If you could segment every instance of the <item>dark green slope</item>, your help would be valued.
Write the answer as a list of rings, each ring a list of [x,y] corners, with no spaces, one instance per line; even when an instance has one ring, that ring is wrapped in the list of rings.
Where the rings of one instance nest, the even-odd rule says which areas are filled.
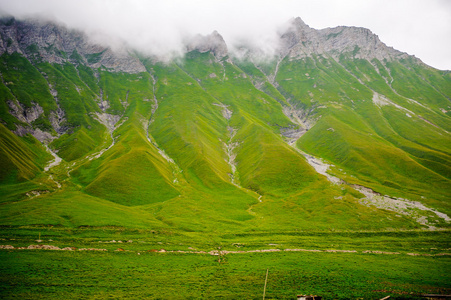
[[[12,55],[5,54],[1,56],[0,65],[0,70],[2,74],[4,85],[10,92],[2,98],[5,102],[11,98],[20,99],[20,103],[26,108],[31,107],[33,102],[38,104],[43,108],[44,112],[48,113],[52,110],[56,110],[56,104],[49,90],[47,82],[38,69],[34,66],[24,57],[17,53],[10,54]],[[43,128],[46,125],[44,120],[40,120],[44,123],[40,124]],[[7,114],[6,110],[3,114]]]
[[[194,78],[199,81],[201,86],[216,100],[216,104],[223,104],[231,114],[228,125],[234,132],[234,137],[229,141],[236,144],[236,157],[238,177],[243,187],[253,190],[262,195],[271,195],[284,196],[297,191],[307,186],[309,182],[318,180],[318,176],[306,162],[302,156],[284,143],[280,136],[280,128],[295,126],[282,112],[282,106],[272,98],[254,87],[243,71],[228,62],[213,63],[214,58],[204,54],[200,61],[188,58],[182,67]],[[204,66],[200,71],[198,65]]]
[[[213,105],[216,100],[207,93],[190,77],[181,69],[176,64],[164,67],[158,65],[154,67],[156,82],[156,98],[159,104],[151,123],[149,131],[155,140],[185,173],[185,177],[191,184],[206,188],[213,188],[222,186],[228,181],[230,169],[226,161],[226,157],[221,140],[227,140],[226,122],[221,115],[220,108]]]
[[[86,193],[118,203],[129,206],[142,205],[166,200],[179,195],[172,183],[172,175],[171,168],[168,164],[158,153],[154,146],[150,145],[142,132],[140,135],[134,135],[129,132],[140,131],[144,129],[124,124],[124,127],[129,130],[118,138],[115,145],[98,158],[87,162],[72,172],[71,175],[83,186]]]
[[[4,125],[0,124],[0,161],[1,165],[0,182],[6,184],[12,184],[29,180],[31,180],[41,173],[47,161],[51,157],[40,144],[37,140],[29,136],[21,138],[18,137],[8,130]]]
[[[131,206],[153,203],[167,200],[179,194],[173,183],[173,176],[171,167],[147,138],[147,128],[152,109],[152,105],[149,99],[154,98],[152,93],[153,87],[149,74],[144,73],[133,76],[105,72],[101,72],[99,85],[104,92],[102,96],[110,102],[110,107],[105,111],[117,117],[117,129],[105,142],[103,151],[93,155],[85,162],[70,173],[83,188],[86,193],[124,205]]]
[[[52,182],[49,182],[42,173],[44,168],[51,157],[51,156],[33,136],[18,137],[11,132],[2,124],[0,125],[0,203],[4,204],[10,202],[28,198],[27,193],[40,193],[54,188]]]

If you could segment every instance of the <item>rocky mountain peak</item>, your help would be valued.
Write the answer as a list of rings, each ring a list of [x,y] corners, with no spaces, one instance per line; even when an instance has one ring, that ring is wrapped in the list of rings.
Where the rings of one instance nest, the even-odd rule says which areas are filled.
[[[311,28],[299,17],[297,17],[292,20],[293,25],[298,28]]]
[[[228,49],[226,44],[222,36],[215,30],[210,34],[206,36],[201,35],[197,35],[188,42],[186,48],[188,52],[196,50],[202,53],[211,51],[218,60],[223,58],[228,55]]]
[[[297,17],[297,18],[291,20],[291,24],[286,32],[282,34],[281,38],[283,47],[288,50],[294,46],[299,43],[305,42],[312,38],[315,33],[315,30],[310,28],[301,18]]]
[[[341,55],[349,55],[355,58],[367,59],[370,60],[374,58],[381,60],[385,59],[390,60],[408,57],[408,55],[385,45],[384,43],[380,41],[379,37],[366,28],[341,26],[319,30],[314,29],[305,24],[300,18],[296,18],[291,21],[291,25],[287,31],[281,35],[282,45],[282,55],[288,55],[293,58],[297,58],[308,57],[314,55],[322,55],[331,56],[337,59]]]
[[[52,22],[39,20],[29,20],[19,21],[11,17],[0,19],[0,55],[6,52],[10,54],[16,52],[25,56],[32,60],[44,61],[61,64],[68,61],[75,64],[81,63],[94,68],[104,67],[111,70],[119,72],[136,73],[146,71],[145,67],[132,51],[124,45],[113,49],[105,45],[94,42],[85,34],[80,31],[69,29],[63,25]],[[296,59],[318,55],[328,56],[337,59],[342,55],[349,56],[355,58],[372,60],[373,58],[391,60],[409,57],[408,55],[385,45],[378,37],[368,29],[357,27],[348,27],[342,26],[317,30],[308,26],[300,17],[292,19],[289,27],[280,37],[279,56],[284,57],[288,55],[291,58]],[[185,42],[185,50],[189,52],[195,50],[202,52],[211,52],[219,61],[229,54],[227,45],[223,38],[216,30],[210,34],[206,35],[196,35]],[[258,49],[248,49],[244,46],[244,52],[259,54]]]
[[[63,25],[52,22],[32,19],[21,21],[16,20],[12,18],[4,19],[0,22],[0,55],[6,52],[10,54],[17,52],[33,60],[43,61],[62,64],[68,61],[74,62],[74,54],[77,54],[75,60],[94,68],[103,67],[117,71],[131,73],[145,72],[145,68],[140,61],[129,52],[128,49],[117,49],[113,50],[106,46],[94,43],[83,33],[79,31],[69,29]]]
[[[324,46],[324,50],[332,54],[332,56],[337,56],[346,53],[351,53],[354,58],[371,59],[376,58],[380,60],[386,59],[391,60],[397,57],[402,57],[407,55],[385,45],[384,43],[380,41],[379,37],[368,29],[359,27],[351,27],[339,26],[341,27],[327,28],[319,31]]]

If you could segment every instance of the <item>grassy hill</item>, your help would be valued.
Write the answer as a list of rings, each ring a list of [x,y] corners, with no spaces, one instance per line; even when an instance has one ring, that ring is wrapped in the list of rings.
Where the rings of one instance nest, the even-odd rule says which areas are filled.
[[[411,57],[387,50],[386,59],[368,58],[368,48],[307,54],[309,42],[302,44],[292,31],[293,47],[271,58],[257,59],[250,53],[239,58],[214,48],[225,42],[216,34],[215,46],[207,51],[195,49],[176,59],[163,61],[134,52],[118,57],[111,49],[87,50],[82,38],[77,32],[64,36],[67,44],[42,46],[6,40],[6,47],[22,47],[22,51],[10,50],[0,55],[0,73],[1,164],[0,189],[2,194],[1,225],[119,226],[208,232],[213,231],[367,230],[406,229],[449,227],[451,168],[450,108],[451,76],[449,72],[436,70]],[[1,23],[2,28],[19,26],[16,20]],[[294,30],[312,30],[299,20]],[[28,30],[46,32],[46,28],[33,24]],[[327,40],[340,38],[340,34],[327,36]]]

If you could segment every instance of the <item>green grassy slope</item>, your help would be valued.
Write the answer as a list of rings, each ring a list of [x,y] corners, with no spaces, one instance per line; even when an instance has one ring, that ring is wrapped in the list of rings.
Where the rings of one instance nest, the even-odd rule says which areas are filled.
[[[181,67],[197,81],[216,100],[216,104],[225,105],[232,115],[227,125],[237,131],[231,141],[238,144],[236,152],[237,169],[242,186],[258,192],[263,195],[268,193],[279,196],[284,196],[303,188],[311,181],[317,180],[317,175],[305,161],[302,156],[285,144],[279,136],[281,128],[286,128],[294,125],[282,112],[282,106],[272,98],[255,88],[242,70],[227,62],[215,63],[211,54],[201,54],[193,52],[189,54],[188,58]]]
[[[210,188],[222,185],[229,179],[227,173],[231,171],[226,162],[226,156],[220,139],[225,141],[227,137],[226,122],[221,116],[219,108],[212,105],[216,100],[205,93],[198,84],[176,65],[164,67],[158,65],[154,67],[156,79],[156,97],[159,103],[158,109],[154,116],[154,120],[150,126],[149,131],[156,141],[181,168],[186,171],[185,176],[192,184]]]
[[[317,115],[321,116],[317,124],[299,140],[298,146],[307,152],[326,159],[348,173],[343,177],[347,182],[362,184],[382,193],[418,200],[425,197],[431,199],[428,203],[449,211],[450,160],[449,148],[451,139],[447,130],[450,119],[436,107],[444,105],[446,90],[431,92],[431,85],[427,83],[416,84],[416,98],[411,100],[402,95],[403,91],[397,91],[394,82],[405,82],[409,86],[409,80],[414,77],[413,73],[398,75],[392,70],[388,71],[382,62],[377,61],[355,60],[351,61],[343,58],[338,62],[319,57],[295,61],[283,61],[277,75],[280,91],[293,102],[305,107],[318,106]],[[435,76],[442,76],[439,84],[446,86],[447,75],[441,75],[439,71],[434,71]],[[384,99],[384,103],[374,102],[375,93]],[[393,85],[385,79],[393,75]],[[399,65],[398,69],[406,71],[406,67]],[[448,124],[440,129],[440,124]]]
[[[94,70],[84,66],[73,52],[72,58],[77,64],[66,63],[62,65],[28,61],[18,55],[2,56],[2,75],[14,84],[2,84],[0,91],[5,103],[2,109],[3,135],[9,146],[2,146],[5,168],[3,189],[6,201],[1,211],[4,224],[21,225],[20,211],[24,211],[28,224],[48,224],[68,226],[95,225],[151,226],[205,232],[263,230],[319,229],[324,230],[402,228],[417,228],[421,226],[410,218],[396,213],[362,205],[359,200],[364,196],[348,185],[334,185],[314,170],[296,147],[336,165],[330,172],[351,184],[363,185],[381,193],[422,202],[445,213],[450,213],[450,141],[447,124],[449,116],[444,112],[449,76],[436,70],[416,67],[426,80],[420,84],[408,73],[407,62],[393,63],[358,60],[353,64],[346,56],[337,61],[320,56],[296,60],[283,59],[277,69],[274,62],[266,64],[242,60],[233,62],[226,57],[219,61],[211,54],[194,51],[177,61],[164,63],[143,59],[148,72],[133,74],[111,72],[101,68]],[[42,174],[43,163],[51,157],[41,158],[43,148],[30,139],[19,139],[6,129],[22,124],[8,113],[7,99],[23,102],[31,105],[38,104],[45,109],[40,121],[30,126],[56,134],[47,118],[59,108],[65,112],[60,124],[66,133],[56,137],[50,145],[63,160],[58,166]],[[300,111],[315,124],[298,141],[294,148],[288,145],[282,135],[286,129],[302,128],[283,113],[287,109]],[[31,82],[43,90],[42,97],[31,103],[30,96],[17,91],[20,86]],[[415,84],[415,91],[397,89],[405,76],[406,85]],[[39,189],[46,192],[35,198],[25,197],[26,192]],[[22,73],[13,68],[15,64],[28,71]],[[275,83],[268,82],[276,69]],[[29,180],[19,184],[17,177]]]
[[[142,128],[137,128],[128,122],[126,122],[118,133],[123,133],[113,147],[97,159],[87,162],[71,173],[76,178],[79,183],[86,187],[83,189],[89,194],[129,206],[147,204],[154,202],[163,201],[179,195],[172,183],[173,182],[171,168],[165,160],[160,156],[155,148],[146,139]]]
[[[0,181],[3,183],[14,183],[33,179],[38,174],[42,171],[45,158],[49,158],[43,150],[39,151],[39,145],[34,144],[37,142],[32,137],[20,138],[15,135],[7,129],[6,129],[4,125],[0,124],[0,141],[1,145],[0,150],[0,160],[1,166]],[[40,157],[41,154],[44,157]]]
[[[100,76],[100,83],[104,91],[104,97],[109,100],[110,106],[106,112],[122,117],[115,126],[120,126],[114,133],[114,146],[96,159],[89,160],[72,172],[78,183],[84,186],[84,190],[89,194],[129,206],[147,204],[166,200],[179,195],[173,184],[173,176],[171,167],[158,152],[156,148],[147,139],[147,134],[146,130],[152,107],[149,99],[153,98],[152,87],[149,74],[145,73],[129,76],[125,74],[114,74],[103,71]],[[104,149],[113,142],[110,137]]]
[[[47,163],[51,158],[51,156],[34,137],[30,136],[18,137],[8,130],[4,125],[0,124],[0,202],[5,203],[22,199],[27,198],[26,194],[32,190],[41,191],[49,188],[47,180],[43,179],[42,171]]]
[[[36,67],[31,64],[26,58],[17,53],[10,54],[12,55],[5,54],[1,56],[0,65],[0,71],[2,74],[5,85],[24,107],[31,107],[33,102],[38,103],[47,113],[56,108],[56,104],[49,90],[47,82]]]

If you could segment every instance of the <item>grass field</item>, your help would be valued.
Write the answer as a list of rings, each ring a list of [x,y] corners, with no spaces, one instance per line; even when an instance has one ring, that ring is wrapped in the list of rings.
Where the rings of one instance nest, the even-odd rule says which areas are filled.
[[[393,299],[417,299],[419,294],[447,294],[451,293],[450,276],[451,261],[449,256],[439,255],[449,250],[448,232],[387,232],[383,233],[359,232],[307,232],[270,234],[228,235],[212,237],[186,233],[127,230],[123,228],[84,228],[72,229],[28,228],[3,230],[2,244],[11,244],[17,247],[37,243],[34,239],[40,234],[41,244],[49,244],[61,247],[100,248],[106,251],[0,250],[0,295],[5,299],[15,298],[78,299],[90,298],[103,299],[119,298],[176,299],[261,299],[267,268],[269,272],[266,294],[266,299],[294,299],[297,294],[319,294],[325,299],[379,299],[388,295]],[[247,253],[212,255],[195,251],[244,251]],[[281,249],[277,252],[248,252],[265,249]],[[283,249],[303,249],[307,251],[283,251]],[[330,252],[342,249],[356,252]],[[157,253],[162,249],[166,249],[166,253]],[[119,247],[126,251],[116,251]],[[180,250],[187,252],[169,252]]]

